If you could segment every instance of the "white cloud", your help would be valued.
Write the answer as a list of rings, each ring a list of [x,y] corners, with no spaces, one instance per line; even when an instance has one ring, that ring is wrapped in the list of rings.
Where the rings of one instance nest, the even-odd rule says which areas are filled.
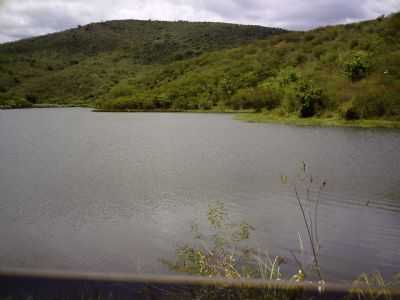
[[[215,21],[249,24],[255,24],[292,29],[306,29],[323,25],[347,22],[373,18],[380,15],[400,10],[400,0],[282,0],[278,2],[274,0],[0,0],[0,42],[8,41],[62,30],[84,24],[106,20],[121,19],[147,19],[170,20]]]

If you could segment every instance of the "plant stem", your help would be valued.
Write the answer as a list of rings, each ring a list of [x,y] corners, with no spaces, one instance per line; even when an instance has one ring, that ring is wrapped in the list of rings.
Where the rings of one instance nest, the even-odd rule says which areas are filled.
[[[319,262],[318,257],[313,240],[311,230],[309,224],[307,220],[306,214],[299,195],[296,185],[295,185],[294,189],[295,189],[296,198],[298,202],[304,221],[307,231],[311,246],[313,254],[315,266],[316,268],[317,274],[320,280],[324,280],[322,278],[322,274],[321,274]]]

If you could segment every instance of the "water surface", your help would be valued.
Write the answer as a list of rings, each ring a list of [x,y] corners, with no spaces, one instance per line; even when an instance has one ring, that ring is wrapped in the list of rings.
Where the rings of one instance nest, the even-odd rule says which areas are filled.
[[[159,262],[160,258],[173,258],[177,246],[191,239],[190,227],[193,221],[205,226],[207,204],[222,200],[236,221],[244,220],[256,227],[255,238],[249,244],[277,255],[290,256],[289,251],[298,251],[298,232],[305,238],[304,228],[291,185],[282,185],[280,178],[282,174],[294,178],[300,161],[305,161],[316,178],[326,180],[328,184],[321,196],[319,223],[323,271],[330,278],[352,279],[362,272],[378,270],[388,276],[400,269],[400,131],[375,129],[328,128],[305,128],[281,125],[243,123],[223,114],[95,113],[87,109],[33,109],[27,110],[0,111],[0,266],[63,270],[162,274],[170,272]]]

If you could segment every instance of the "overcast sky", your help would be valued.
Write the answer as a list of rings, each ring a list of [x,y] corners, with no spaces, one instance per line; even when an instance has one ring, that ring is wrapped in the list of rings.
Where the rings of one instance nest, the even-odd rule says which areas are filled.
[[[217,21],[247,24],[254,24],[292,29],[308,29],[323,25],[342,23],[374,18],[378,16],[400,10],[400,0],[0,0],[0,43],[63,30],[79,25],[106,20],[123,19],[181,20],[200,21]]]

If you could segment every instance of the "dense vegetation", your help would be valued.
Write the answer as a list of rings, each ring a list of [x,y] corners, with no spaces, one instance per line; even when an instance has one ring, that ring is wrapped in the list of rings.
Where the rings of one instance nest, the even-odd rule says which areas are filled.
[[[230,24],[208,23],[140,21],[113,21],[87,25],[59,33],[0,45],[0,105],[20,107],[38,103],[75,104],[89,103],[93,105],[97,99],[105,99],[112,95],[126,95],[119,83],[131,78],[140,78],[171,63],[186,60],[214,50],[236,47],[255,40],[268,37],[272,34],[284,32],[283,30],[253,26],[245,26]]]
[[[302,118],[314,116],[326,117],[334,115],[347,120],[375,118],[400,119],[400,12],[393,15],[359,23],[321,28],[306,32],[285,32],[269,28],[211,23],[120,21],[90,25],[62,33],[0,46],[0,101],[12,101],[21,106],[31,103],[89,103],[105,110],[243,110],[270,111],[281,116],[295,115]]]

